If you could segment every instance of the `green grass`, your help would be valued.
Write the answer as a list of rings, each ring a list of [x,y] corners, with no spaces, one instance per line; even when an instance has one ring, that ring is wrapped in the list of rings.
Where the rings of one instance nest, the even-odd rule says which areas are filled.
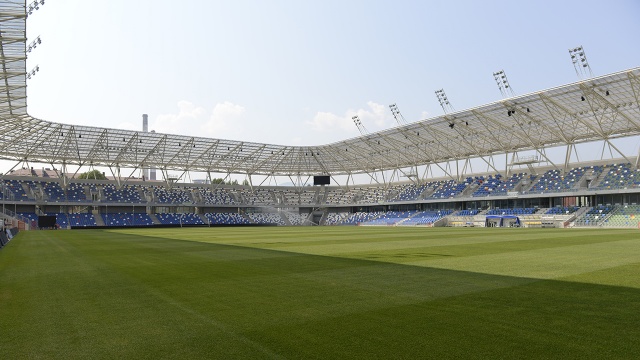
[[[23,232],[0,252],[0,353],[3,359],[48,358],[72,359],[103,358],[159,359],[164,358],[301,358],[305,359],[388,358],[562,358],[636,358],[640,348],[640,230],[471,229],[331,227],[250,228],[139,229]]]

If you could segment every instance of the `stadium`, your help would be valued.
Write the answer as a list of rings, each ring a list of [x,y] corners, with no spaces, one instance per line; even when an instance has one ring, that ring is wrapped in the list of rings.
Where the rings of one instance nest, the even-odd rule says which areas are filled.
[[[637,352],[637,321],[640,220],[640,67],[595,77],[590,76],[582,47],[571,54],[579,81],[519,96],[509,93],[505,74],[495,74],[503,99],[461,111],[452,109],[444,92],[436,94],[445,114],[407,123],[395,104],[389,107],[398,126],[369,134],[357,117],[353,119],[362,135],[324,145],[295,146],[149,132],[146,114],[140,131],[64,124],[31,117],[27,110],[27,81],[37,70],[27,69],[27,55],[33,45],[26,37],[27,16],[44,2],[5,1],[0,4],[2,80],[0,84],[0,159],[11,162],[12,168],[2,175],[0,196],[5,229],[0,235],[0,321],[5,334],[0,342],[11,358],[421,358],[533,357],[538,358],[628,358]],[[580,150],[597,147],[601,157],[580,162]],[[233,174],[246,177],[243,184],[229,182]],[[631,152],[618,144],[631,143]]]

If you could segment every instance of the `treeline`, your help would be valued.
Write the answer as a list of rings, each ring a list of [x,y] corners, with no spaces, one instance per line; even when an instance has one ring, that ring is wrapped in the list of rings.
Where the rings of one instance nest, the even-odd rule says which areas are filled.
[[[211,180],[212,184],[231,185],[239,185],[241,184],[237,181],[239,180],[234,180],[225,182],[223,178],[215,178]],[[242,185],[247,186],[249,186],[249,183],[247,179],[243,180]]]

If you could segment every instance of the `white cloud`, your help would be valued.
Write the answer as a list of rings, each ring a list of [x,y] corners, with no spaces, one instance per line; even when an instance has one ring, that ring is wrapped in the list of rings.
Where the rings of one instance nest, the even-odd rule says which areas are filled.
[[[205,108],[199,107],[188,101],[178,101],[178,108],[179,110],[177,114],[159,114],[156,118],[150,125],[150,129],[160,133],[167,133],[189,135],[197,135],[198,124],[202,124],[204,121]]]
[[[393,119],[390,113],[386,113],[386,107],[372,101],[367,102],[368,108],[363,108],[356,110],[349,109],[342,115],[338,115],[328,112],[318,112],[312,120],[307,122],[311,127],[313,131],[322,132],[326,132],[340,130],[353,134],[357,134],[358,130],[352,119],[353,116],[357,115],[366,129],[371,132],[388,128],[393,126]]]
[[[422,111],[420,120],[424,120],[430,118],[431,114],[427,111]]]
[[[201,129],[205,136],[210,136],[218,138],[227,136],[236,134],[241,132],[242,126],[241,121],[246,109],[239,105],[227,101],[227,102],[216,104],[208,121],[201,126]]]
[[[224,138],[228,138],[241,133],[241,121],[246,109],[239,105],[228,102],[220,103],[216,104],[210,112],[201,106],[197,106],[191,102],[183,100],[178,103],[178,113],[159,114],[150,124],[150,129],[160,133],[180,134],[185,135]]]

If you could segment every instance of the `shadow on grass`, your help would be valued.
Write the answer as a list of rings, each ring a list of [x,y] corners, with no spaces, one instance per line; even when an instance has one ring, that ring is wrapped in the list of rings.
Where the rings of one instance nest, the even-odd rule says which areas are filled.
[[[0,254],[0,328],[6,329],[0,345],[9,358],[48,357],[63,354],[67,358],[101,357],[158,358],[166,357],[222,358],[387,358],[632,358],[639,352],[640,289],[502,276],[324,256],[309,255],[236,246],[85,232],[78,236],[68,232],[19,239]]]

